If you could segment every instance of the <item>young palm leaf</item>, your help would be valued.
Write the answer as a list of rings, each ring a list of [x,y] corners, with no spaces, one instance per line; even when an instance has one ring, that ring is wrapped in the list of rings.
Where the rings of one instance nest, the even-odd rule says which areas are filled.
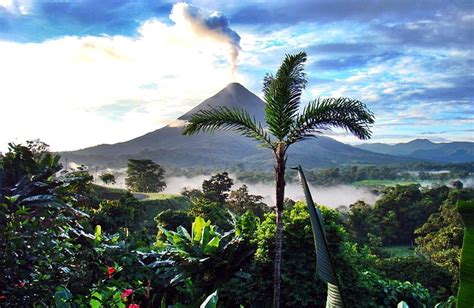
[[[311,222],[316,252],[316,256],[317,260],[316,265],[316,271],[321,280],[327,283],[328,289],[327,294],[326,307],[344,307],[344,302],[339,281],[335,271],[334,265],[326,238],[324,222],[323,218],[320,212],[319,208],[315,207],[311,194],[301,166],[299,164],[298,167],[293,169],[298,170],[299,177],[302,185]]]
[[[265,99],[265,115],[267,131],[262,124],[257,122],[244,109],[220,107],[202,110],[192,115],[190,120],[183,130],[183,134],[192,135],[201,132],[213,132],[217,130],[234,130],[245,136],[257,140],[262,146],[272,149],[275,159],[276,207],[275,267],[274,276],[274,292],[273,307],[279,308],[281,255],[282,241],[282,219],[285,185],[284,178],[287,158],[286,151],[291,144],[308,138],[314,134],[333,128],[341,128],[350,132],[360,139],[369,139],[371,134],[370,127],[374,122],[374,116],[360,101],[344,98],[318,99],[306,106],[300,115],[299,111],[301,95],[307,83],[304,67],[307,53],[301,52],[294,55],[287,55],[275,75],[267,74],[263,82],[263,91]]]
[[[298,113],[300,104],[300,99],[302,92],[305,87],[307,82],[304,71],[304,63],[306,60],[306,55],[303,51],[295,55],[287,55],[279,69],[275,77],[271,75],[267,75],[264,79],[263,91],[266,103],[265,108],[266,121],[270,132],[281,142],[289,132],[295,117]]]

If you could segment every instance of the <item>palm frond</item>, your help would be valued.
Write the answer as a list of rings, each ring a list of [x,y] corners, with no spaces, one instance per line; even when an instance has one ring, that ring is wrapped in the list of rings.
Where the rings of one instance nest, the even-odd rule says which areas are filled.
[[[328,288],[326,304],[326,307],[341,308],[345,307],[344,300],[341,289],[341,285],[337,276],[333,259],[329,247],[326,235],[324,220],[319,208],[315,205],[302,168],[299,164],[297,168],[291,168],[293,169],[297,169],[305,197],[311,224],[316,253],[316,270],[317,274],[321,280],[327,283]]]
[[[214,132],[217,130],[233,130],[238,132],[243,135],[254,139],[261,143],[262,146],[269,148],[274,148],[270,137],[261,124],[255,120],[255,118],[250,116],[248,112],[239,108],[218,107],[207,110],[202,110],[192,115],[190,120],[184,128],[182,133],[185,135],[193,135],[202,132]]]
[[[374,122],[374,116],[363,103],[357,100],[353,100],[348,98],[320,98],[308,104],[300,115],[298,115],[286,141],[288,145],[307,138],[314,137],[314,133],[316,133],[333,128],[341,128],[350,132],[358,138],[363,140],[371,138],[371,126]]]
[[[304,52],[293,55],[287,55],[277,72],[275,76],[267,74],[264,79],[263,93],[264,93],[266,105],[265,106],[266,120],[270,131],[277,139],[282,140],[288,133],[294,121],[294,118],[298,113],[300,102],[301,94],[307,83],[306,76],[304,72],[304,63],[307,58]]]

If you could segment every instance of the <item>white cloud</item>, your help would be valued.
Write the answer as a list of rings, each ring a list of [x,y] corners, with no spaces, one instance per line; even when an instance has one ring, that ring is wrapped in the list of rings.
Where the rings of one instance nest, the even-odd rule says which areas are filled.
[[[32,0],[0,0],[0,7],[2,7],[8,11],[13,14],[25,15],[29,13],[29,8],[30,10]]]
[[[227,59],[228,46],[217,41],[203,40],[180,25],[177,18],[178,24],[170,26],[155,20],[149,20],[142,25],[135,38],[121,36],[81,37],[70,36],[42,42],[25,44],[0,41],[0,101],[2,105],[2,119],[0,123],[0,150],[5,150],[8,141],[22,142],[27,139],[40,138],[51,145],[53,150],[70,150],[103,143],[112,143],[127,140],[158,128],[224,87],[233,80]],[[117,120],[100,112],[102,106],[123,108],[123,101],[131,101],[130,111],[122,110],[123,115]],[[133,101],[147,102],[140,113],[135,110]],[[238,74],[236,79],[241,82],[246,77]]]

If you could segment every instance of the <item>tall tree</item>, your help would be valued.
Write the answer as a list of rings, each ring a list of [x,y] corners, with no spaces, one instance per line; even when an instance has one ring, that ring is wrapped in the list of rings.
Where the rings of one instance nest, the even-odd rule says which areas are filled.
[[[287,159],[287,150],[292,144],[315,136],[330,128],[342,128],[350,132],[360,139],[369,139],[371,134],[370,126],[374,123],[374,116],[363,103],[357,100],[346,98],[319,98],[311,102],[300,112],[300,103],[301,95],[307,83],[306,75],[304,71],[304,64],[307,58],[306,53],[302,52],[294,55],[287,55],[275,75],[267,74],[263,81],[263,90],[265,101],[265,109],[266,127],[251,117],[247,111],[239,108],[218,107],[207,110],[202,110],[192,115],[188,124],[184,127],[183,134],[192,135],[201,132],[212,132],[218,130],[234,130],[245,136],[256,140],[264,147],[271,149],[275,158],[276,206],[276,225],[274,287],[273,307],[280,307],[280,284],[282,233],[282,219],[285,185],[284,177]]]
[[[148,192],[160,192],[164,190],[166,186],[164,175],[165,171],[162,167],[151,160],[146,159],[142,160],[130,159],[127,168],[127,176],[125,182],[127,187],[133,191]]]

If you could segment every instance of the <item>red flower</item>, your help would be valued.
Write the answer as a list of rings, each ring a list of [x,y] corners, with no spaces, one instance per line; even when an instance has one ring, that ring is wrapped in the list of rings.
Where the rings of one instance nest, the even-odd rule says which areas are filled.
[[[22,288],[27,284],[24,282],[19,282],[18,284],[17,282],[17,287]]]
[[[131,295],[133,293],[133,289],[127,289],[123,291],[120,297],[123,298],[124,298]]]
[[[137,304],[131,304],[127,307],[130,308],[139,308],[141,307]]]
[[[8,298],[6,296],[2,295],[0,295],[0,300],[5,300]]]
[[[106,274],[107,274],[110,279],[111,277],[116,271],[114,267],[107,267],[107,269]]]

